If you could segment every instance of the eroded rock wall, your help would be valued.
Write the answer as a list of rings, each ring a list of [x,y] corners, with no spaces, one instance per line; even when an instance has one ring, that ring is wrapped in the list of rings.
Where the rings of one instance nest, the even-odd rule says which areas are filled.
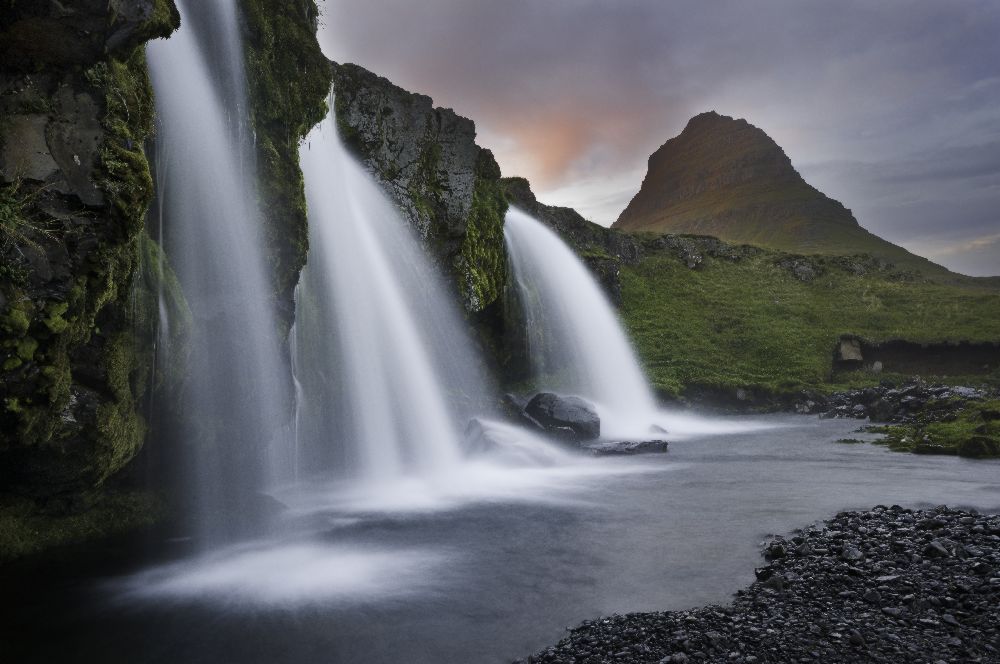
[[[503,240],[503,219],[507,206],[498,166],[491,152],[475,144],[475,124],[450,109],[436,108],[429,97],[408,92],[357,65],[333,65],[336,114],[341,134],[346,144],[373,173],[416,229],[437,260],[453,275],[467,312],[480,314],[499,302],[506,277],[506,262]]]
[[[298,161],[298,142],[326,115],[332,72],[320,49],[316,36],[318,10],[314,0],[306,0],[290,3],[285,0],[240,0],[245,28],[245,45],[251,119],[255,130],[260,193],[274,297],[287,333],[294,316],[293,292],[306,261],[308,245],[307,213],[302,176]]]
[[[131,460],[141,446],[146,428],[138,403],[153,380],[151,348],[156,306],[139,268],[142,256],[157,252],[145,236],[143,222],[154,189],[143,144],[153,131],[153,104],[143,46],[148,39],[167,36],[178,26],[178,13],[170,0],[86,0],[68,4],[15,0],[0,8],[0,291],[0,492],[44,498],[77,496],[97,487]]]

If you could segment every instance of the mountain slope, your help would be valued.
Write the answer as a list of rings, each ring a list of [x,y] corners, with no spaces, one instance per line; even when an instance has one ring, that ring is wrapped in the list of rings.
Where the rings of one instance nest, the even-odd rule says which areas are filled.
[[[966,279],[879,237],[862,228],[849,209],[808,184],[794,168],[784,151],[763,131],[743,120],[708,112],[692,118],[681,134],[668,141],[650,156],[648,171],[640,190],[612,226],[617,229],[630,232],[646,231],[711,235],[730,242],[746,243],[793,252],[847,255],[867,253],[936,280],[962,280]]]

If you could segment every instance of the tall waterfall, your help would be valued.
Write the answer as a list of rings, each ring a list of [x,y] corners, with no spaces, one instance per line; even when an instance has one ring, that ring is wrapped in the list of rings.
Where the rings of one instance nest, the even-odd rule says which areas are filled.
[[[520,210],[512,208],[508,211],[505,222],[505,240],[512,270],[523,312],[532,371],[542,387],[580,396],[593,401],[600,411],[604,435],[648,435],[650,426],[658,419],[656,403],[634,353],[611,306],[594,279],[580,260],[553,231]]]
[[[177,0],[183,27],[169,39],[149,43],[148,55],[158,114],[156,161],[162,237],[193,314],[190,355],[181,409],[172,433],[176,446],[188,448],[191,501],[200,513],[204,534],[218,534],[220,523],[248,513],[253,493],[286,474],[287,461],[279,434],[291,402],[289,372],[283,361],[261,235],[262,216],[257,204],[252,136],[249,123],[243,57],[235,0]]]
[[[295,361],[301,397],[296,421],[302,461],[312,468],[328,465],[349,477],[376,480],[411,474],[442,474],[460,459],[459,435],[467,415],[482,402],[485,392],[477,361],[443,280],[430,266],[414,232],[364,169],[344,150],[331,115],[308,136],[299,153],[309,209],[310,253],[298,290]]]

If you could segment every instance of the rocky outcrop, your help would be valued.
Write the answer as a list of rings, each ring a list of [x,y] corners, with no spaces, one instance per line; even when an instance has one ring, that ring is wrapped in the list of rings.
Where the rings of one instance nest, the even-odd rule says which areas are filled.
[[[491,152],[476,145],[474,123],[448,109],[434,108],[431,98],[404,90],[356,65],[334,65],[335,106],[341,135],[346,144],[373,173],[412,224],[443,267],[453,275],[467,311],[480,313],[499,301],[507,274],[503,238],[503,219],[507,205],[500,179],[500,170]]]
[[[953,280],[957,275],[863,229],[848,209],[808,184],[794,168],[786,153],[763,131],[745,121],[707,111],[691,119],[681,134],[667,141],[649,159],[648,171],[641,187],[612,227],[629,232],[647,231],[709,235],[729,242],[744,243],[806,254],[817,253],[844,255],[869,254],[929,277]]]
[[[240,0],[244,20],[247,81],[249,92],[251,118],[255,129],[259,190],[265,225],[264,229],[276,308],[282,317],[287,332],[292,323],[294,312],[293,292],[305,263],[308,246],[308,233],[304,185],[298,161],[298,143],[327,113],[327,99],[333,75],[316,39],[318,11],[314,0],[289,3],[282,0]]]
[[[144,234],[144,217],[154,189],[142,143],[153,130],[153,105],[142,43],[149,38],[168,36],[178,24],[178,14],[170,0],[88,0],[70,4],[14,1],[0,9],[0,276],[0,487],[8,493],[39,498],[85,495],[125,466],[141,447],[146,427],[139,406],[144,393],[161,378],[153,373],[151,349],[157,316],[155,296],[150,294],[151,269],[139,270],[144,260],[158,255],[158,247]],[[167,304],[183,311],[182,298]]]

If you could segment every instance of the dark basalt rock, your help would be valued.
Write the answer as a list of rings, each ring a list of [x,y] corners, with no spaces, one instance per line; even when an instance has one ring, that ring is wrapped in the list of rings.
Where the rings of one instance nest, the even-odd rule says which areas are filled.
[[[542,392],[537,394],[530,400],[525,408],[525,413],[539,423],[546,431],[571,435],[576,440],[592,440],[600,437],[600,419],[593,405],[578,397],[557,395],[553,393]]]
[[[907,664],[911,662],[1000,662],[1000,578],[993,576],[1000,561],[1000,517],[939,507],[922,513],[903,508],[878,506],[869,511],[841,513],[826,523],[814,525],[766,544],[767,566],[756,570],[756,582],[738,592],[731,604],[681,611],[617,615],[584,622],[559,643],[518,662],[553,664],[564,662],[609,662],[655,664],[690,662],[749,664],[807,662]],[[934,531],[914,531],[914,523],[934,523]]]
[[[354,64],[333,64],[335,109],[340,132],[346,145],[376,177],[444,269],[454,277],[467,311],[481,313],[500,299],[506,276],[506,257],[503,240],[503,219],[507,206],[500,179],[500,170],[491,152],[475,144],[476,130],[473,121],[458,115],[451,109],[434,107],[430,97],[409,92]]]

